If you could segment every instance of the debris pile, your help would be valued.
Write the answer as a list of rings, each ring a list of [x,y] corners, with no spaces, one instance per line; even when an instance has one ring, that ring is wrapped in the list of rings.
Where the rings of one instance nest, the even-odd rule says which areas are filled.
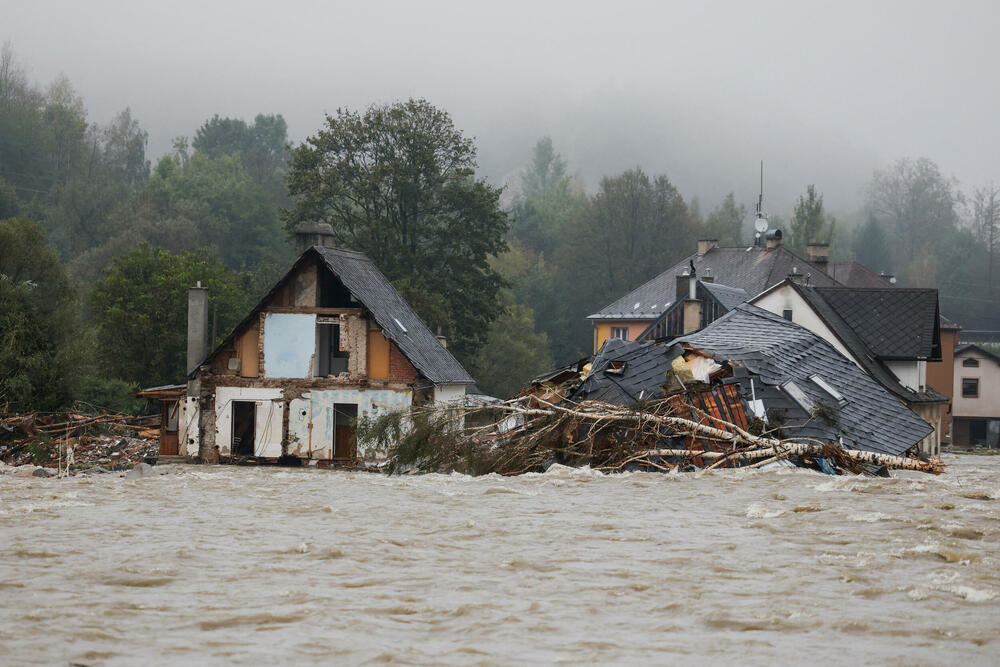
[[[147,459],[155,458],[159,452],[157,425],[159,415],[138,417],[116,414],[91,414],[69,413],[43,415],[33,414],[0,414],[0,461],[8,465],[17,466],[32,464],[45,467],[68,466],[78,468],[101,466],[109,469],[126,468]]]
[[[758,468],[783,461],[829,473],[878,473],[880,469],[907,469],[938,474],[944,471],[943,462],[841,447],[837,444],[798,437],[777,438],[756,422],[747,429],[713,416],[683,393],[629,406],[592,401],[554,403],[532,394],[480,407],[436,409],[432,406],[384,416],[365,425],[365,436],[389,452],[386,470],[391,473],[414,472],[452,472],[511,475],[543,470],[553,463],[571,466],[585,466],[604,471],[685,471],[740,467]],[[481,416],[485,410],[495,416],[491,424],[469,428],[463,426],[466,417]]]

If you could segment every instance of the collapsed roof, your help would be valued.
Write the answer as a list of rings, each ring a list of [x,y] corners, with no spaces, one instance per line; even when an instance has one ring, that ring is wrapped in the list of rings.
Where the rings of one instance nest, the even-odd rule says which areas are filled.
[[[593,359],[591,372],[574,394],[574,400],[596,400],[619,404],[630,404],[661,397],[678,355],[707,357],[730,368],[733,374],[722,382],[738,384],[748,412],[782,428],[786,437],[812,438],[826,442],[841,442],[846,447],[899,456],[916,445],[934,429],[824,340],[804,328],[749,304],[741,304],[702,330],[663,344],[626,342],[610,339]]]

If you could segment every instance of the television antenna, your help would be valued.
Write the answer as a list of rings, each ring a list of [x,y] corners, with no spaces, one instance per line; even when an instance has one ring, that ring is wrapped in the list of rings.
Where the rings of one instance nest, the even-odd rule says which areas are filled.
[[[755,245],[760,245],[760,239],[762,235],[768,231],[769,223],[766,216],[763,212],[762,204],[763,198],[763,161],[760,161],[760,191],[756,208],[756,214],[754,223],[754,227],[756,231],[755,238]]]

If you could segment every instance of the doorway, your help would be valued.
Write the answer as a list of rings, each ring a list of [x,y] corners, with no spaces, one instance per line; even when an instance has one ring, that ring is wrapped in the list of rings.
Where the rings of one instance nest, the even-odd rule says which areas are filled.
[[[255,437],[256,403],[252,401],[232,401],[232,436],[231,451],[233,455],[246,456],[253,456],[255,452]]]
[[[358,411],[358,404],[350,404],[334,403],[334,435],[333,460],[354,460],[356,453],[356,427]]]

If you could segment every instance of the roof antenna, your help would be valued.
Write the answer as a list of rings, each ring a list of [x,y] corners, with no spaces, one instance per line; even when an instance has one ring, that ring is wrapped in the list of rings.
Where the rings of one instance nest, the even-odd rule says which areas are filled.
[[[760,166],[760,191],[756,209],[756,213],[754,225],[755,231],[755,238],[754,245],[759,247],[762,235],[768,231],[769,225],[766,215],[764,214],[762,205],[763,199],[763,162],[761,159]]]

